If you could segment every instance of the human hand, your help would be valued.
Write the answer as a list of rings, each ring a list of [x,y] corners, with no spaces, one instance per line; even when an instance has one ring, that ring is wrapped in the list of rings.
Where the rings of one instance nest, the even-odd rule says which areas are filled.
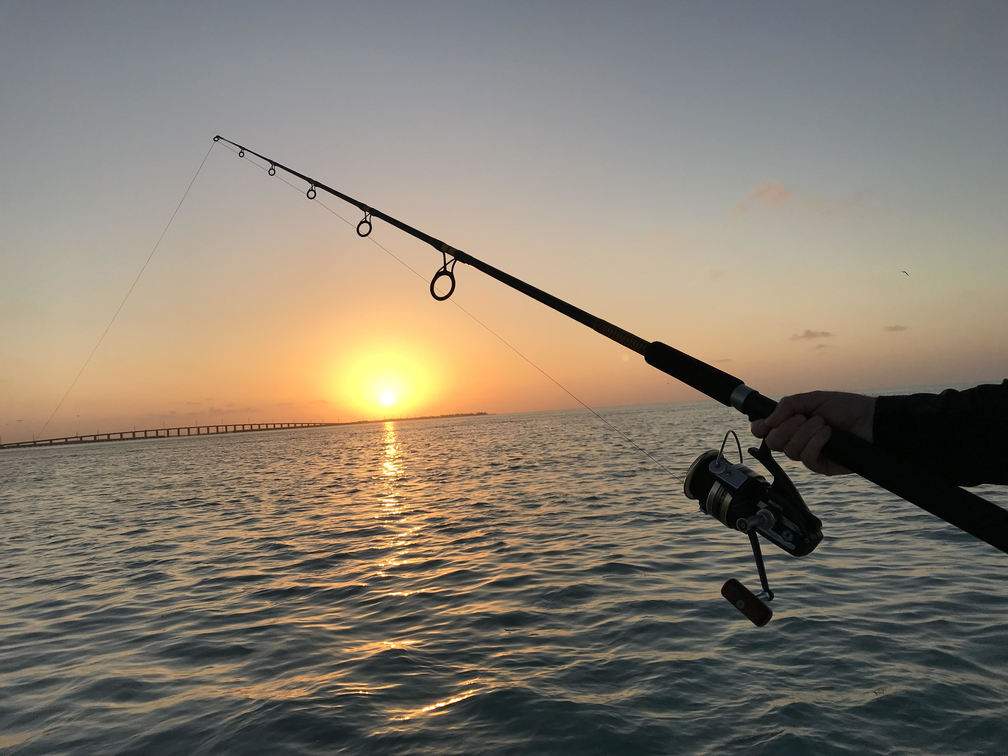
[[[811,471],[827,475],[847,474],[851,471],[821,456],[822,449],[830,437],[832,428],[850,432],[868,441],[872,442],[875,405],[875,398],[852,393],[821,391],[816,391],[784,397],[768,418],[751,422],[751,430],[754,435],[765,440],[770,449],[784,452],[789,459],[802,462]]]

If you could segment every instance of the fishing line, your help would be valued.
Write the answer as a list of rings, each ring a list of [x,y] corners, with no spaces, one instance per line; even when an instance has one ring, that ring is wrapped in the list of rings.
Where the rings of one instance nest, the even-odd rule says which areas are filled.
[[[456,289],[455,268],[459,261],[642,356],[646,363],[755,421],[769,416],[779,404],[746,384],[743,380],[660,341],[650,341],[484,261],[382,211],[260,153],[216,135],[171,216],[86,360],[43,426],[43,432],[71,392],[114,323],[157,250],[208,159],[214,144],[220,141],[260,170],[264,167],[246,156],[246,152],[267,164],[266,174],[277,177],[297,192],[303,190],[280,175],[281,171],[308,184],[307,199],[316,201],[321,191],[357,207],[365,216],[356,224],[357,235],[369,239],[376,218],[431,246],[443,259],[429,283],[430,295],[439,302],[449,299]],[[822,540],[822,522],[812,514],[791,481],[773,458],[767,443],[748,451],[773,475],[772,483],[742,464],[739,442],[740,464],[729,463],[723,455],[727,434],[720,453],[709,449],[696,458],[684,478],[684,495],[698,501],[701,510],[731,529],[748,534],[762,589],[758,597],[733,578],[724,584],[721,593],[756,625],[766,625],[773,613],[762,599],[772,599],[758,536],[762,536],[791,555],[801,557],[811,553]],[[846,431],[833,429],[822,455],[1008,554],[1008,511],[937,475]],[[456,307],[675,480],[679,477],[645,448],[595,410],[475,314],[453,300]],[[423,281],[424,276],[382,243],[371,238],[371,242]],[[351,227],[354,223],[320,200],[323,208]],[[449,289],[439,292],[435,284],[447,277]]]
[[[456,291],[454,268],[459,261],[642,356],[648,364],[753,420],[769,417],[778,404],[733,375],[660,341],[651,341],[579,307],[318,180],[251,149],[217,135],[212,139],[234,147],[240,159],[248,153],[267,163],[269,176],[279,176],[281,171],[308,184],[307,198],[315,201],[321,191],[355,206],[365,215],[355,228],[359,237],[370,237],[374,217],[425,243],[441,254],[442,264],[429,282],[431,297],[444,302]],[[774,484],[768,484],[743,466],[725,466],[714,451],[714,460],[707,465],[706,452],[694,462],[683,486],[686,494],[701,501],[724,524],[748,532],[764,589],[769,593],[758,546],[757,531],[795,557],[809,553],[822,538],[817,523],[764,444],[749,452],[774,474]],[[1008,554],[1008,511],[849,432],[834,429],[822,452],[824,456],[1002,551]],[[475,315],[453,301],[460,310],[562,390],[615,433],[675,479],[676,474]],[[53,418],[112,325],[161,242],[209,156],[211,145],[154,247],[94,348],[47,422]],[[375,242],[379,248],[421,279],[419,272],[382,244]],[[765,485],[772,502],[750,496],[751,490]],[[727,582],[722,592],[739,607],[746,602],[730,590]],[[448,278],[449,291],[439,293],[435,285],[443,278]],[[775,511],[747,514],[754,502],[759,510],[772,505]],[[322,202],[324,208],[350,226],[352,222]],[[700,475],[696,486],[688,485],[693,473]],[[710,483],[709,496],[704,494],[705,483]],[[301,190],[282,178],[293,189]]]
[[[489,325],[455,300],[451,298],[450,303],[493,336],[514,353],[569,396],[576,402],[677,482],[681,482],[682,478],[635,441],[621,429],[608,420]],[[369,214],[357,225],[318,198],[316,191],[316,196],[310,198],[351,228],[357,228],[358,235],[369,241],[391,257],[403,267],[422,281],[427,282],[426,277],[398,255],[371,236]],[[273,177],[278,179],[300,194],[305,191],[277,173],[274,164],[264,166],[252,159],[241,148],[236,148],[225,142],[224,146],[243,160]],[[360,226],[365,223],[369,226],[366,234],[360,232]]]
[[[86,369],[123,308],[152,259],[176,217],[182,205],[203,168],[216,142],[211,142],[210,146],[186,187],[178,203],[161,232],[148,255],[104,329],[74,378],[48,417],[38,434],[42,435],[67,398]]]

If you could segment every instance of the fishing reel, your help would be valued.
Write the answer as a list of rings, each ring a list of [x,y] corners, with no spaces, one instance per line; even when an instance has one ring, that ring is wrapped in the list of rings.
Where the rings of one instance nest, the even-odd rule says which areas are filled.
[[[821,521],[811,513],[792,481],[774,459],[764,440],[759,448],[749,448],[749,454],[761,463],[772,474],[772,483],[745,465],[738,436],[733,430],[725,434],[720,451],[708,450],[699,455],[689,468],[684,481],[684,492],[687,497],[698,501],[701,511],[713,517],[729,528],[746,533],[749,537],[762,588],[761,594],[755,595],[733,577],[722,586],[722,595],[757,626],[764,626],[772,618],[772,610],[765,604],[775,596],[769,587],[758,535],[762,536],[794,557],[809,555],[822,540]],[[729,435],[734,435],[739,454],[739,464],[730,463],[723,454]]]

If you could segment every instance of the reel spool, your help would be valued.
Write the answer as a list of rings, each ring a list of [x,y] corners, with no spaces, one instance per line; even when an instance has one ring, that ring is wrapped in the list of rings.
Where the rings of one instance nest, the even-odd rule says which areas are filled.
[[[746,533],[749,537],[762,588],[759,594],[754,594],[735,579],[728,580],[722,588],[722,595],[757,626],[764,626],[772,616],[772,610],[765,604],[775,596],[769,587],[759,540],[759,534],[796,558],[810,554],[822,540],[821,521],[811,513],[792,481],[774,459],[764,440],[759,448],[749,448],[749,454],[763,465],[772,475],[772,483],[744,464],[739,440],[733,430],[725,435],[720,451],[708,450],[699,455],[690,466],[684,481],[684,492],[687,497],[698,501],[700,509],[729,528]],[[739,454],[739,464],[730,463],[724,456],[724,447],[729,435],[734,435]]]

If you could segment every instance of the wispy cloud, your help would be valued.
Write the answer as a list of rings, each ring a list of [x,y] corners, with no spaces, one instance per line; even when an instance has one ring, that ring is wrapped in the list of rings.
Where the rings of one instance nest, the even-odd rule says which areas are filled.
[[[834,336],[833,332],[823,331],[818,331],[807,329],[804,332],[792,335],[791,340],[815,340],[825,338],[830,338]]]
[[[771,181],[760,184],[747,195],[736,207],[736,212],[745,212],[756,207],[778,207],[787,203],[794,198],[794,192],[778,182]]]
[[[209,406],[205,411],[212,414],[227,415],[235,413],[252,413],[257,412],[260,408],[255,406],[249,405],[242,406],[233,402],[227,402],[220,406]]]
[[[794,208],[798,211],[824,216],[828,216],[869,209],[870,205],[868,193],[862,190],[843,195],[823,195],[803,190],[799,191],[780,182],[771,180],[760,183],[734,206],[734,213],[743,214],[761,209],[778,209],[784,207]]]
[[[829,348],[830,345],[825,343],[821,343],[816,345],[812,348],[815,350],[821,350]]]
[[[908,330],[908,327],[904,325],[886,325],[883,330],[887,332],[903,332]]]
[[[321,398],[309,399],[299,401],[287,401],[274,403],[272,406],[284,410],[313,408],[324,407],[328,407],[332,404],[328,400]]]

